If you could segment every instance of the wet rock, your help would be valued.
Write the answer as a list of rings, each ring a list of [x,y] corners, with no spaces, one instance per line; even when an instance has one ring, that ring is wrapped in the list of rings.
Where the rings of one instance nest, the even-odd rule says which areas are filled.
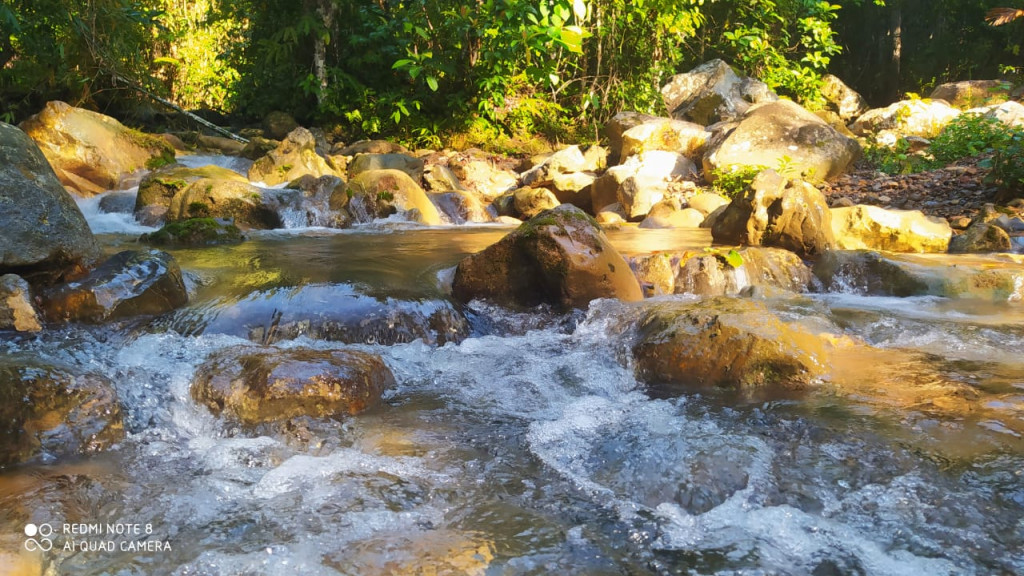
[[[1008,233],[1000,227],[997,223],[974,220],[967,229],[953,237],[949,244],[949,253],[956,253],[1008,252],[1012,250],[1013,243]]]
[[[99,256],[99,250],[92,233],[78,206],[60,183],[46,159],[32,140],[16,127],[0,122],[0,273],[15,272],[33,282],[45,283],[78,273],[93,262]]]
[[[294,130],[299,127],[298,123],[290,114],[280,111],[272,111],[265,116],[263,120],[262,125],[264,135],[267,139],[278,140],[283,140]]]
[[[156,170],[144,177],[140,183],[135,202],[135,211],[139,211],[149,206],[156,206],[169,207],[173,198],[191,184],[201,179],[232,181],[240,183],[248,184],[248,180],[244,176],[226,168],[214,165],[209,165],[196,168],[191,168],[179,165],[172,165]]]
[[[883,250],[901,252],[947,252],[952,234],[952,229],[944,219],[928,217],[919,211],[888,210],[873,206],[858,205],[852,207],[832,209],[832,230],[835,237],[837,248],[845,250]]]
[[[616,164],[627,156],[621,154],[623,146],[623,134],[630,129],[646,122],[659,120],[658,117],[645,114],[633,111],[623,111],[614,115],[605,126],[604,130],[609,142],[610,162]]]
[[[822,79],[822,85],[821,92],[826,101],[828,109],[833,110],[843,122],[847,122],[861,115],[869,109],[867,102],[860,94],[848,86],[837,77],[827,73]]]
[[[826,290],[901,297],[929,295],[951,298],[986,300],[996,302],[1019,301],[1024,299],[1024,259],[1016,255],[950,256],[898,254],[861,251],[831,251],[815,263],[814,272]]]
[[[513,190],[519,186],[519,179],[518,175],[507,162],[503,162],[501,158],[479,152],[466,151],[462,153],[456,154],[449,159],[449,167],[455,175],[467,189],[476,193],[484,200],[489,201],[508,191]]]
[[[216,218],[229,219],[243,229],[272,229],[282,227],[281,217],[273,207],[275,195],[281,193],[265,191],[244,181],[202,178],[191,183],[176,193],[169,204],[166,219],[171,222],[196,218]]]
[[[46,364],[13,356],[7,356],[0,360],[0,467],[40,459],[49,459],[101,451],[122,440],[124,432],[120,407],[113,384],[105,377],[97,374],[81,372],[73,368]]]
[[[424,172],[424,163],[422,159],[402,154],[391,153],[393,154],[357,154],[348,165],[348,176],[351,180],[363,172],[374,170],[399,170],[408,174],[413,181],[418,182],[422,180]]]
[[[157,246],[208,246],[239,243],[244,239],[240,229],[230,222],[211,218],[194,218],[166,224],[156,232],[142,235],[138,241]]]
[[[423,176],[425,187],[429,192],[440,193],[454,191],[465,191],[465,188],[449,167],[437,164],[432,164],[426,167]]]
[[[439,211],[449,223],[459,225],[469,222],[480,223],[490,222],[492,219],[485,208],[479,201],[475,195],[465,191],[454,191],[438,194],[431,194],[430,197]]]
[[[555,195],[550,191],[546,189],[525,187],[515,191],[513,197],[514,215],[521,219],[530,219],[547,210],[553,209],[561,204]]]
[[[32,300],[30,288],[27,282],[19,276],[12,274],[0,275],[0,330],[9,330],[35,332],[42,329],[37,311]]]
[[[276,149],[254,162],[248,173],[248,180],[255,182],[262,182],[269,186],[292,181],[304,175],[309,174],[317,177],[325,175],[340,176],[316,151],[316,141],[311,131],[300,127],[292,131]]]
[[[358,574],[362,576],[389,576],[397,574],[420,575],[448,575],[483,576],[488,573],[496,552],[496,544],[478,534],[441,528],[434,528],[429,530],[405,530],[388,533],[374,533],[373,537],[346,547],[344,551],[333,551],[325,554],[325,564],[344,574]]]
[[[48,321],[73,321],[100,322],[142,315],[156,315],[172,310],[185,304],[188,299],[180,269],[170,254],[154,250],[144,251],[123,251],[110,258],[81,280],[54,287],[44,291],[41,296],[41,308]]]
[[[351,218],[346,209],[349,200],[347,183],[339,177],[328,175],[317,177],[306,175],[290,183],[285,191],[264,191],[264,200],[281,218],[283,224],[287,227],[317,226],[332,228],[345,228],[350,224]]]
[[[70,106],[64,102],[52,101],[39,113],[21,123],[20,128],[37,143],[62,184],[83,195],[90,196],[106,191],[131,186],[131,174],[155,165],[173,162],[175,155],[174,148],[161,138],[129,129],[113,118],[94,112]]]
[[[255,161],[275,150],[281,144],[280,140],[257,137],[252,137],[240,152],[238,156]]]
[[[905,100],[883,108],[870,110],[859,117],[850,126],[851,131],[860,136],[866,136],[888,130],[903,136],[917,136],[930,139],[938,135],[951,120],[958,116],[960,112],[941,101],[935,100]]]
[[[717,59],[708,62],[686,73],[673,76],[661,90],[663,100],[672,118],[694,122],[704,126],[723,121],[735,119],[743,115],[752,104],[779,100],[777,95],[761,81],[755,79],[738,76],[726,62]]]
[[[348,211],[357,222],[368,222],[395,214],[402,214],[406,219],[428,225],[438,225],[442,223],[440,214],[423,189],[404,172],[397,170],[371,170],[360,173],[348,183]]]
[[[464,303],[476,298],[488,299],[504,305],[533,306],[543,303],[580,308],[586,307],[591,300],[604,297],[635,301],[643,297],[640,288],[628,265],[606,238],[597,223],[578,208],[570,205],[562,205],[525,223],[500,241],[481,252],[463,259],[456,269],[453,285],[453,295]]]
[[[198,147],[207,152],[229,156],[240,156],[246,147],[246,144],[240,141],[225,137],[200,134],[197,138],[196,143]]]
[[[647,295],[672,294],[688,294],[702,296],[736,295],[749,288],[776,288],[797,293],[807,291],[812,281],[811,269],[797,256],[791,252],[774,248],[748,247],[737,250],[737,255],[730,258],[724,250],[704,252],[660,253],[630,258],[631,263]]]
[[[676,228],[698,228],[706,216],[697,210],[690,208],[683,208],[680,200],[674,196],[665,199],[654,205],[639,226],[641,228],[659,229]]]
[[[775,168],[785,165],[786,171],[813,180],[831,180],[841,175],[860,154],[860,147],[856,140],[844,136],[819,118],[792,101],[779,101],[752,107],[738,122],[735,128],[719,130],[709,142],[702,164],[706,177],[717,169],[726,169],[735,166],[759,166]]]
[[[168,321],[169,328],[186,335],[223,334],[241,337],[264,344],[304,337],[335,342],[392,345],[420,340],[430,345],[443,345],[449,342],[460,342],[470,334],[470,323],[460,309],[445,300],[405,300],[394,298],[378,298],[361,293],[345,285],[314,284],[297,287],[255,292],[239,300],[229,299],[213,302],[208,307],[183,309]]]
[[[626,220],[623,214],[615,210],[605,210],[598,212],[598,213],[595,219],[603,228],[618,226],[626,223]],[[611,206],[618,206],[616,204]]]
[[[114,192],[101,196],[98,207],[101,212],[111,214],[129,214],[133,213],[136,200],[136,194],[130,191],[128,192]]]
[[[801,181],[788,181],[772,170],[765,170],[758,175],[747,190],[731,202],[714,223],[711,232],[716,243],[779,247],[795,252],[799,257],[808,258],[818,256],[834,245],[830,211],[822,194],[808,183]]]
[[[358,414],[378,404],[382,393],[395,384],[394,375],[378,356],[353,350],[317,350],[304,348],[282,349],[252,346],[238,346],[215,352],[198,370],[190,392],[194,400],[210,409],[213,414],[251,425],[303,416],[322,418]]]
[[[1012,87],[1011,83],[999,80],[967,80],[955,82],[945,83],[938,86],[933,90],[929,98],[935,100],[943,100],[955,108],[965,109],[1004,103],[1009,100]]]
[[[658,118],[630,128],[622,134],[621,158],[626,158],[648,151],[657,150],[680,153],[696,163],[702,157],[706,145],[711,135],[703,126],[689,122],[664,118]]]
[[[827,364],[824,347],[818,336],[784,322],[758,302],[744,299],[717,298],[698,302],[664,302],[649,306],[639,323],[638,335],[632,349],[639,378],[657,390],[672,393],[710,387],[750,388],[767,386],[783,389],[799,389],[807,386],[822,375]]]

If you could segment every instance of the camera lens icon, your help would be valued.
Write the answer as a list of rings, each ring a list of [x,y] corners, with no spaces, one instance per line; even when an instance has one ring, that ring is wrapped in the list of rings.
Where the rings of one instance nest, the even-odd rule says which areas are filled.
[[[25,526],[24,532],[27,537],[25,544],[26,550],[31,552],[40,551],[51,551],[53,544],[51,537],[54,532],[53,528],[48,524],[37,525],[30,523]]]

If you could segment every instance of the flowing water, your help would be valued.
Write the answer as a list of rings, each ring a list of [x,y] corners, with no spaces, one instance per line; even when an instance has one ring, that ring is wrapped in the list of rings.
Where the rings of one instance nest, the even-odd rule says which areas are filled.
[[[446,301],[443,286],[451,265],[508,233],[496,227],[421,229],[386,224],[344,232],[310,229],[259,233],[237,246],[172,251],[186,273],[191,299],[187,308],[157,319],[102,327],[73,326],[0,342],[0,354],[18,353],[105,374],[117,384],[129,437],[111,452],[75,461],[44,462],[0,472],[0,547],[9,572],[91,575],[634,574],[1024,574],[1024,311],[1020,304],[923,297],[902,299],[843,293],[780,296],[766,303],[783,318],[813,322],[872,345],[875,352],[834,367],[847,385],[824,384],[796,398],[706,392],[662,399],[634,378],[629,351],[631,332],[645,305],[598,301],[577,314],[508,311],[476,303],[465,309]],[[381,355],[398,380],[381,406],[358,416],[244,428],[213,416],[188,395],[196,369],[212,351],[267,336],[294,319],[349,314],[372,319],[353,345],[313,330],[276,333],[275,347],[358,348]],[[698,248],[708,243],[706,233],[625,230],[610,235],[623,252]],[[143,537],[64,534],[64,524],[140,525]],[[53,551],[26,553],[23,527],[30,523],[56,527]],[[110,252],[134,246],[135,223],[125,220],[101,241]],[[467,319],[448,333],[423,319],[442,311]],[[122,541],[167,542],[169,550],[121,550]],[[85,207],[94,226],[110,233],[119,225]],[[90,542],[85,551],[61,549],[69,541]]]

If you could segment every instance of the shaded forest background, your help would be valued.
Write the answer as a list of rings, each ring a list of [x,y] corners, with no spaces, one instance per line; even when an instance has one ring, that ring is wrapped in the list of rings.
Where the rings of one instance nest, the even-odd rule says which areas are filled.
[[[1004,78],[1015,81],[1023,69],[1024,20],[993,28],[983,20],[988,9],[1014,5],[1010,0],[474,0],[8,0],[0,6],[0,120],[14,123],[38,111],[47,100],[59,99],[100,110],[139,124],[151,120],[160,109],[128,85],[134,83],[187,108],[236,124],[257,121],[272,110],[288,111],[304,123],[329,126],[345,138],[388,136],[421,145],[439,145],[454,133],[470,134],[475,142],[529,133],[559,139],[593,139],[610,115],[625,109],[664,114],[658,89],[672,76],[718,56],[812,109],[821,104],[820,77],[832,72],[863,94],[873,105],[888,104],[908,92],[927,94],[934,85],[950,80]]]

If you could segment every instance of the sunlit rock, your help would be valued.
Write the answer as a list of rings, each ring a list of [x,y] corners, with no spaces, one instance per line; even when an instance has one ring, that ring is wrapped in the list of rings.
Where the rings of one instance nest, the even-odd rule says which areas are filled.
[[[504,305],[534,306],[544,302],[566,307],[586,307],[591,300],[602,297],[635,300],[642,298],[640,288],[628,265],[606,238],[598,224],[578,208],[570,205],[562,205],[530,220],[498,242],[481,252],[463,259],[457,267],[453,284],[453,295],[464,303],[477,298],[488,299]]]
[[[32,300],[30,288],[27,282],[19,276],[12,274],[0,275],[0,330],[30,331],[34,332],[42,329],[39,319],[39,315]]]
[[[423,189],[404,172],[399,170],[370,170],[362,173],[349,181],[347,194],[349,194],[348,211],[357,222],[369,222],[373,220],[399,214],[409,220],[428,225],[442,225],[440,214]]]
[[[700,161],[707,143],[711,135],[703,126],[689,122],[664,118],[653,119],[624,131],[622,135],[621,157],[626,158],[648,151],[657,150],[680,153],[695,162]]]
[[[424,163],[422,159],[403,154],[393,153],[391,154],[358,154],[348,163],[347,170],[349,179],[355,178],[361,173],[372,170],[399,170],[408,174],[413,181],[418,182],[422,180],[424,172]]]
[[[946,219],[925,216],[921,211],[891,210],[869,205],[856,205],[831,209],[831,225],[837,248],[845,250],[883,250],[899,252],[944,252],[948,251],[952,230]]]
[[[679,253],[661,253],[632,257],[630,261],[644,290],[646,295],[677,294],[688,294],[704,296],[736,295],[750,288],[775,288],[797,293],[807,291],[812,281],[811,269],[794,253],[777,248],[747,247],[738,250],[734,256],[724,249],[709,251],[690,251]]]
[[[822,77],[821,93],[826,102],[828,109],[834,111],[842,121],[848,122],[870,109],[865,99],[857,92],[844,83],[841,79],[831,74],[827,74]]]
[[[170,222],[195,218],[220,218],[229,219],[241,228],[250,229],[271,229],[281,227],[282,221],[278,212],[274,207],[274,197],[282,192],[266,191],[245,181],[202,178],[190,183],[176,193],[170,202],[165,218]]]
[[[554,208],[561,205],[554,193],[544,188],[538,188],[524,187],[515,191],[512,197],[514,210],[513,215],[521,219],[526,220],[534,217],[543,212]]]
[[[819,337],[797,326],[786,323],[757,301],[741,299],[717,298],[698,302],[660,302],[649,306],[639,322],[638,334],[632,349],[639,377],[657,390],[673,393],[709,387],[753,388],[766,386],[782,389],[797,389],[805,387],[824,374],[827,366],[824,346]]]
[[[906,100],[892,104],[888,107],[870,110],[859,117],[850,126],[850,130],[860,136],[866,136],[886,131],[891,131],[903,136],[917,136],[930,139],[936,137],[948,123],[959,115],[960,111],[939,100]]]
[[[966,109],[1001,104],[1009,100],[1013,86],[1011,82],[1000,80],[966,80],[941,84],[934,89],[928,98],[935,100],[943,100],[955,108]]]
[[[222,180],[248,184],[245,177],[227,168],[214,165],[210,165],[194,168],[178,165],[172,165],[156,170],[149,174],[140,182],[134,210],[138,211],[148,206],[156,206],[169,207],[173,198],[191,184],[201,179]]]
[[[743,115],[752,104],[779,100],[777,96],[766,84],[758,80],[737,75],[727,63],[718,58],[705,63],[686,73],[673,76],[661,90],[663,101],[672,118],[689,121],[705,126],[718,122],[735,119]]]
[[[90,196],[112,189],[129,187],[134,173],[152,166],[156,163],[163,164],[174,161],[175,151],[164,139],[127,128],[113,118],[94,112],[70,106],[64,102],[51,101],[42,111],[21,123],[20,127],[37,143],[63,185],[83,195]]]
[[[247,424],[256,424],[301,416],[332,417],[357,414],[378,404],[382,393],[396,382],[389,368],[375,355],[352,350],[317,350],[304,348],[282,349],[244,345],[219,350],[197,369],[191,392],[192,398],[218,415]]]
[[[306,174],[315,176],[332,175],[338,176],[336,170],[328,164],[324,158],[317,154],[315,138],[309,130],[300,127],[293,130],[277,148],[254,162],[248,173],[248,179],[254,182],[261,182],[269,186],[292,181]]]

